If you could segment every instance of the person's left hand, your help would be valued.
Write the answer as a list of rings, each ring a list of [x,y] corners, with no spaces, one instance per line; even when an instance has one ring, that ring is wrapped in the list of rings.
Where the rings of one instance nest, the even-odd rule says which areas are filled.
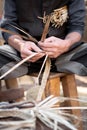
[[[50,58],[55,58],[59,56],[65,52],[67,52],[68,51],[70,46],[69,47],[70,43],[69,44],[70,41],[66,39],[64,40],[61,39],[53,36],[52,37],[46,38],[44,42],[41,42],[41,41],[38,43],[42,50],[46,52],[46,55],[47,53]]]

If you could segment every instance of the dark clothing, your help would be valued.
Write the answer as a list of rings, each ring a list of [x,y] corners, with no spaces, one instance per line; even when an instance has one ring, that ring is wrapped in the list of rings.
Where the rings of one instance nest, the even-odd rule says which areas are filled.
[[[5,21],[3,21],[2,27],[9,29],[13,31],[18,31],[16,30],[7,24],[8,22],[13,24],[17,24],[21,26],[21,27],[32,35],[32,36],[37,37],[41,37],[44,26],[43,22],[38,17],[38,16],[43,17],[44,12],[46,12],[46,14],[50,14],[55,9],[57,9],[66,5],[67,5],[68,9],[68,19],[67,23],[63,24],[64,25],[59,28],[57,28],[50,26],[50,27],[49,31],[48,36],[54,36],[65,39],[64,38],[68,32],[69,33],[75,31],[81,33],[79,34],[83,34],[84,27],[84,23],[85,9],[84,0],[50,0],[25,0],[27,1],[21,0],[5,0],[5,7],[4,5],[5,13],[4,15]],[[9,34],[3,33],[4,35],[5,40],[7,41]]]
[[[67,22],[64,23],[61,27],[57,28],[53,27],[55,26],[50,26],[49,31],[47,36],[56,36],[56,37],[64,39],[67,34],[71,32],[77,32],[81,34],[82,36],[84,28],[85,9],[84,0],[24,0],[5,0],[5,5],[4,7],[5,11],[4,15],[4,19],[1,25],[1,27],[14,31],[18,33],[22,33],[20,32],[8,24],[9,23],[22,27],[23,29],[29,33],[34,37],[40,40],[43,31],[44,25],[44,23],[37,17],[43,17],[44,11],[46,12],[46,15],[50,14],[54,10],[62,7],[66,5],[68,9],[68,17]],[[80,41],[81,42],[77,43],[74,45],[75,49],[72,46],[70,51],[62,55],[56,59],[52,59],[52,63],[51,70],[53,71],[55,70],[59,72],[75,73],[79,75],[87,75],[87,64],[86,60],[87,54],[87,44],[84,44]],[[7,71],[11,66],[11,61],[14,62],[12,65],[17,64],[15,63],[21,60],[21,58],[18,52],[14,49],[8,45],[4,45],[3,47],[0,47],[0,54],[1,52],[0,61],[0,68],[1,66],[0,73],[1,75]],[[20,76],[40,70],[42,62],[41,58],[40,60],[35,63],[32,63],[24,64],[12,73],[6,77],[4,78],[12,78]],[[11,34],[3,33],[3,36],[6,42],[7,44],[7,42],[10,35]],[[81,44],[80,46],[79,48],[79,44]],[[5,61],[1,60],[4,59]],[[77,44],[77,48],[76,45],[76,44]],[[23,70],[23,74],[22,72]]]

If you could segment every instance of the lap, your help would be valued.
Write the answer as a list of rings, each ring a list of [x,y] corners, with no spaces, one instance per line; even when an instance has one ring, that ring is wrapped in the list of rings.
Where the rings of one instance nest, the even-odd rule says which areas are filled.
[[[20,61],[21,61],[21,59],[18,53],[15,49],[8,45],[3,45],[1,46],[0,47],[0,75],[3,75],[5,73],[11,68],[15,65]],[[22,76],[28,73],[28,66],[25,64],[22,65],[16,69],[11,73],[4,78],[4,79],[15,78]]]
[[[12,60],[19,61],[21,60],[21,58],[18,51],[14,49],[14,48],[7,44],[5,45],[0,46],[0,55],[4,55],[2,56],[7,57]]]
[[[71,50],[57,58],[56,63],[55,63],[57,67],[57,69],[59,72],[72,73],[77,74],[83,76],[87,76],[87,43],[84,43],[75,48]]]
[[[55,64],[58,72],[73,73],[80,75],[86,75],[87,77],[87,59],[86,61],[87,57],[87,43],[83,43],[85,44],[82,44],[66,53],[57,58],[56,62]],[[0,73],[1,75],[11,68],[13,66],[18,62],[21,60],[21,59],[18,52],[15,49],[8,45],[4,45],[0,46]],[[14,77],[18,77],[28,73],[31,73],[35,71],[39,71],[41,67],[42,62],[41,64],[34,63],[30,63],[29,66],[22,64],[24,65],[20,66],[20,70],[19,68],[14,71],[6,78]],[[13,64],[9,63],[12,62]],[[20,72],[25,71],[22,73]],[[55,68],[52,69],[55,70]]]

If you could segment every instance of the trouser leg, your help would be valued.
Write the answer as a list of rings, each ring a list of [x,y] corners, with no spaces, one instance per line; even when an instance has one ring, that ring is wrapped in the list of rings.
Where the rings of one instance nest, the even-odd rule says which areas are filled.
[[[77,58],[73,60],[82,64],[86,67],[87,67],[87,54],[84,55],[78,58]]]
[[[1,68],[5,65],[11,62],[12,62],[12,58],[11,60],[9,56],[9,58],[1,54],[0,55],[0,68]],[[14,60],[13,59],[13,61],[14,61]]]
[[[9,57],[6,57],[6,54],[5,56],[2,54],[0,54],[0,76],[7,72],[9,70],[19,62],[15,61],[16,60]],[[17,78],[24,75],[28,73],[28,66],[24,64],[23,64],[20,66],[12,72],[5,77],[4,78],[4,79],[8,79]]]
[[[55,62],[57,69],[58,72],[72,73],[82,76],[87,76],[87,43],[85,43],[80,46],[64,54],[57,58],[56,63]]]

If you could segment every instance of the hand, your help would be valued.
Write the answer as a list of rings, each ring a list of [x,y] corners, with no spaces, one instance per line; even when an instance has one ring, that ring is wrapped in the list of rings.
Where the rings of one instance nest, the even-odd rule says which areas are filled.
[[[55,58],[59,56],[65,52],[67,52],[69,49],[70,45],[70,41],[66,39],[64,40],[61,39],[53,36],[51,37],[50,37],[44,40],[46,41],[42,42],[41,41],[38,43],[42,50],[46,52],[46,55],[47,53],[50,58]]]
[[[38,60],[44,56],[45,54],[46,53],[42,53],[44,52],[34,43],[30,41],[18,40],[18,38],[16,42],[19,42],[20,46],[20,51],[19,49],[22,59],[26,58],[28,56],[32,55],[34,53],[39,53],[28,61],[30,62],[34,62]]]

